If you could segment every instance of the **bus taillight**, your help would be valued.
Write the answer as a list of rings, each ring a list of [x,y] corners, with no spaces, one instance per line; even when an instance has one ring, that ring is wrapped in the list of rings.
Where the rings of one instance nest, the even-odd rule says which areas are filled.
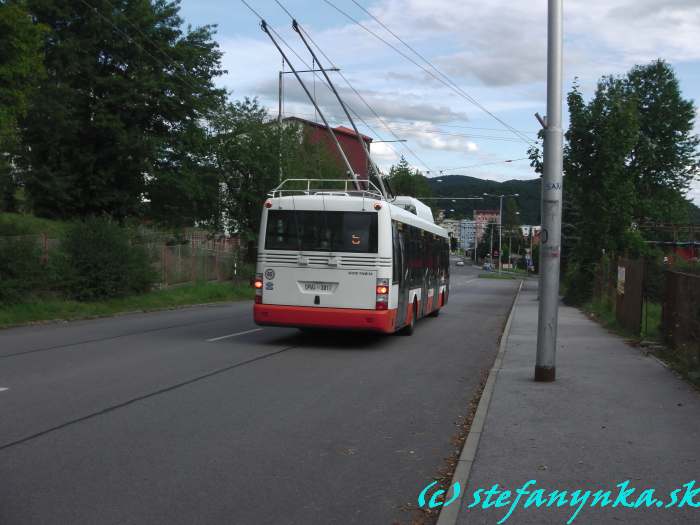
[[[262,304],[263,285],[263,281],[262,274],[257,274],[255,278],[253,283],[255,290],[255,304]]]
[[[376,303],[375,310],[388,310],[389,279],[377,279],[376,284]]]

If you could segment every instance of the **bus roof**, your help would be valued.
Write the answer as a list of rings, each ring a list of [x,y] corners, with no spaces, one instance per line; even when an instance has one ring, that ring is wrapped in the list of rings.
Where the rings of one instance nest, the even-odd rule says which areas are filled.
[[[443,237],[447,238],[448,234],[445,229],[389,202],[366,197],[349,195],[338,192],[330,191],[328,192],[321,192],[311,195],[292,195],[269,198],[268,200],[273,204],[273,208],[278,207],[284,209],[313,209],[331,211],[349,211],[353,209],[364,209],[371,210],[374,203],[379,203],[383,206],[389,206],[391,218],[403,223],[411,225]]]

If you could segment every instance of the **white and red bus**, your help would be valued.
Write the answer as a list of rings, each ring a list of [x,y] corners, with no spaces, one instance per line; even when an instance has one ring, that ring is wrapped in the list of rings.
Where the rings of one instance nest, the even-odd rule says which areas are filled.
[[[292,179],[281,183],[264,203],[260,229],[255,285],[254,321],[260,325],[361,330],[391,333],[401,330],[410,335],[416,321],[425,315],[435,316],[447,302],[449,291],[449,239],[446,231],[434,224],[429,208],[416,199],[400,197],[391,202],[385,200],[377,189],[367,182],[365,191],[348,190],[346,181],[334,181],[346,185],[339,190],[314,189],[314,185],[328,189],[329,181]],[[298,188],[301,183],[305,189],[283,189],[291,185]]]

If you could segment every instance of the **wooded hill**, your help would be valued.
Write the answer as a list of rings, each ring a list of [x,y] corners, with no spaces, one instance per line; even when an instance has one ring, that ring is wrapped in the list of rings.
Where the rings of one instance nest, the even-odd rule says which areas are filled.
[[[520,194],[516,201],[520,215],[520,223],[533,225],[540,224],[540,210],[541,186],[539,178],[526,180],[511,180],[503,182],[492,181],[468,176],[454,175],[427,179],[429,185],[434,197],[464,197],[481,196],[485,193],[496,194]],[[499,204],[498,199],[485,197],[483,201],[475,200],[437,201],[434,207],[444,209],[447,218],[465,218],[472,219],[474,209],[498,209]],[[700,208],[689,201],[689,223],[700,224]]]
[[[523,224],[540,224],[540,179],[520,180],[513,180],[501,182],[486,180],[467,176],[455,175],[427,179],[434,197],[480,197],[483,193],[496,194],[520,194],[515,200],[521,215],[519,222]],[[483,200],[474,200],[438,201],[435,207],[445,210],[446,218],[465,218],[472,219],[474,209],[499,209],[499,199],[485,196]],[[455,212],[449,212],[452,208]]]

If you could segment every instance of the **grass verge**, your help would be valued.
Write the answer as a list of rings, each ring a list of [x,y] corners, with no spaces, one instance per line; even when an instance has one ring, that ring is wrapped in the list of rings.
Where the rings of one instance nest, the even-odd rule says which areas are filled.
[[[609,302],[601,300],[593,300],[582,307],[583,311],[606,328],[619,335],[626,338],[631,345],[643,347],[646,353],[650,353],[665,363],[669,368],[673,370],[696,387],[700,388],[700,347],[679,349],[671,348],[664,344],[661,329],[662,306],[657,303],[645,302],[642,313],[642,327],[641,334],[633,334],[625,330],[617,323],[613,307]]]
[[[191,305],[239,300],[252,299],[254,292],[248,283],[216,282],[190,284],[158,290],[145,294],[94,302],[84,302],[56,299],[40,299],[8,306],[0,304],[0,328],[50,320],[72,320],[108,316],[131,311],[151,311]]]
[[[61,221],[40,218],[27,214],[0,212],[0,235],[35,235],[44,233],[51,237],[57,237],[61,235],[67,227],[68,223]]]

